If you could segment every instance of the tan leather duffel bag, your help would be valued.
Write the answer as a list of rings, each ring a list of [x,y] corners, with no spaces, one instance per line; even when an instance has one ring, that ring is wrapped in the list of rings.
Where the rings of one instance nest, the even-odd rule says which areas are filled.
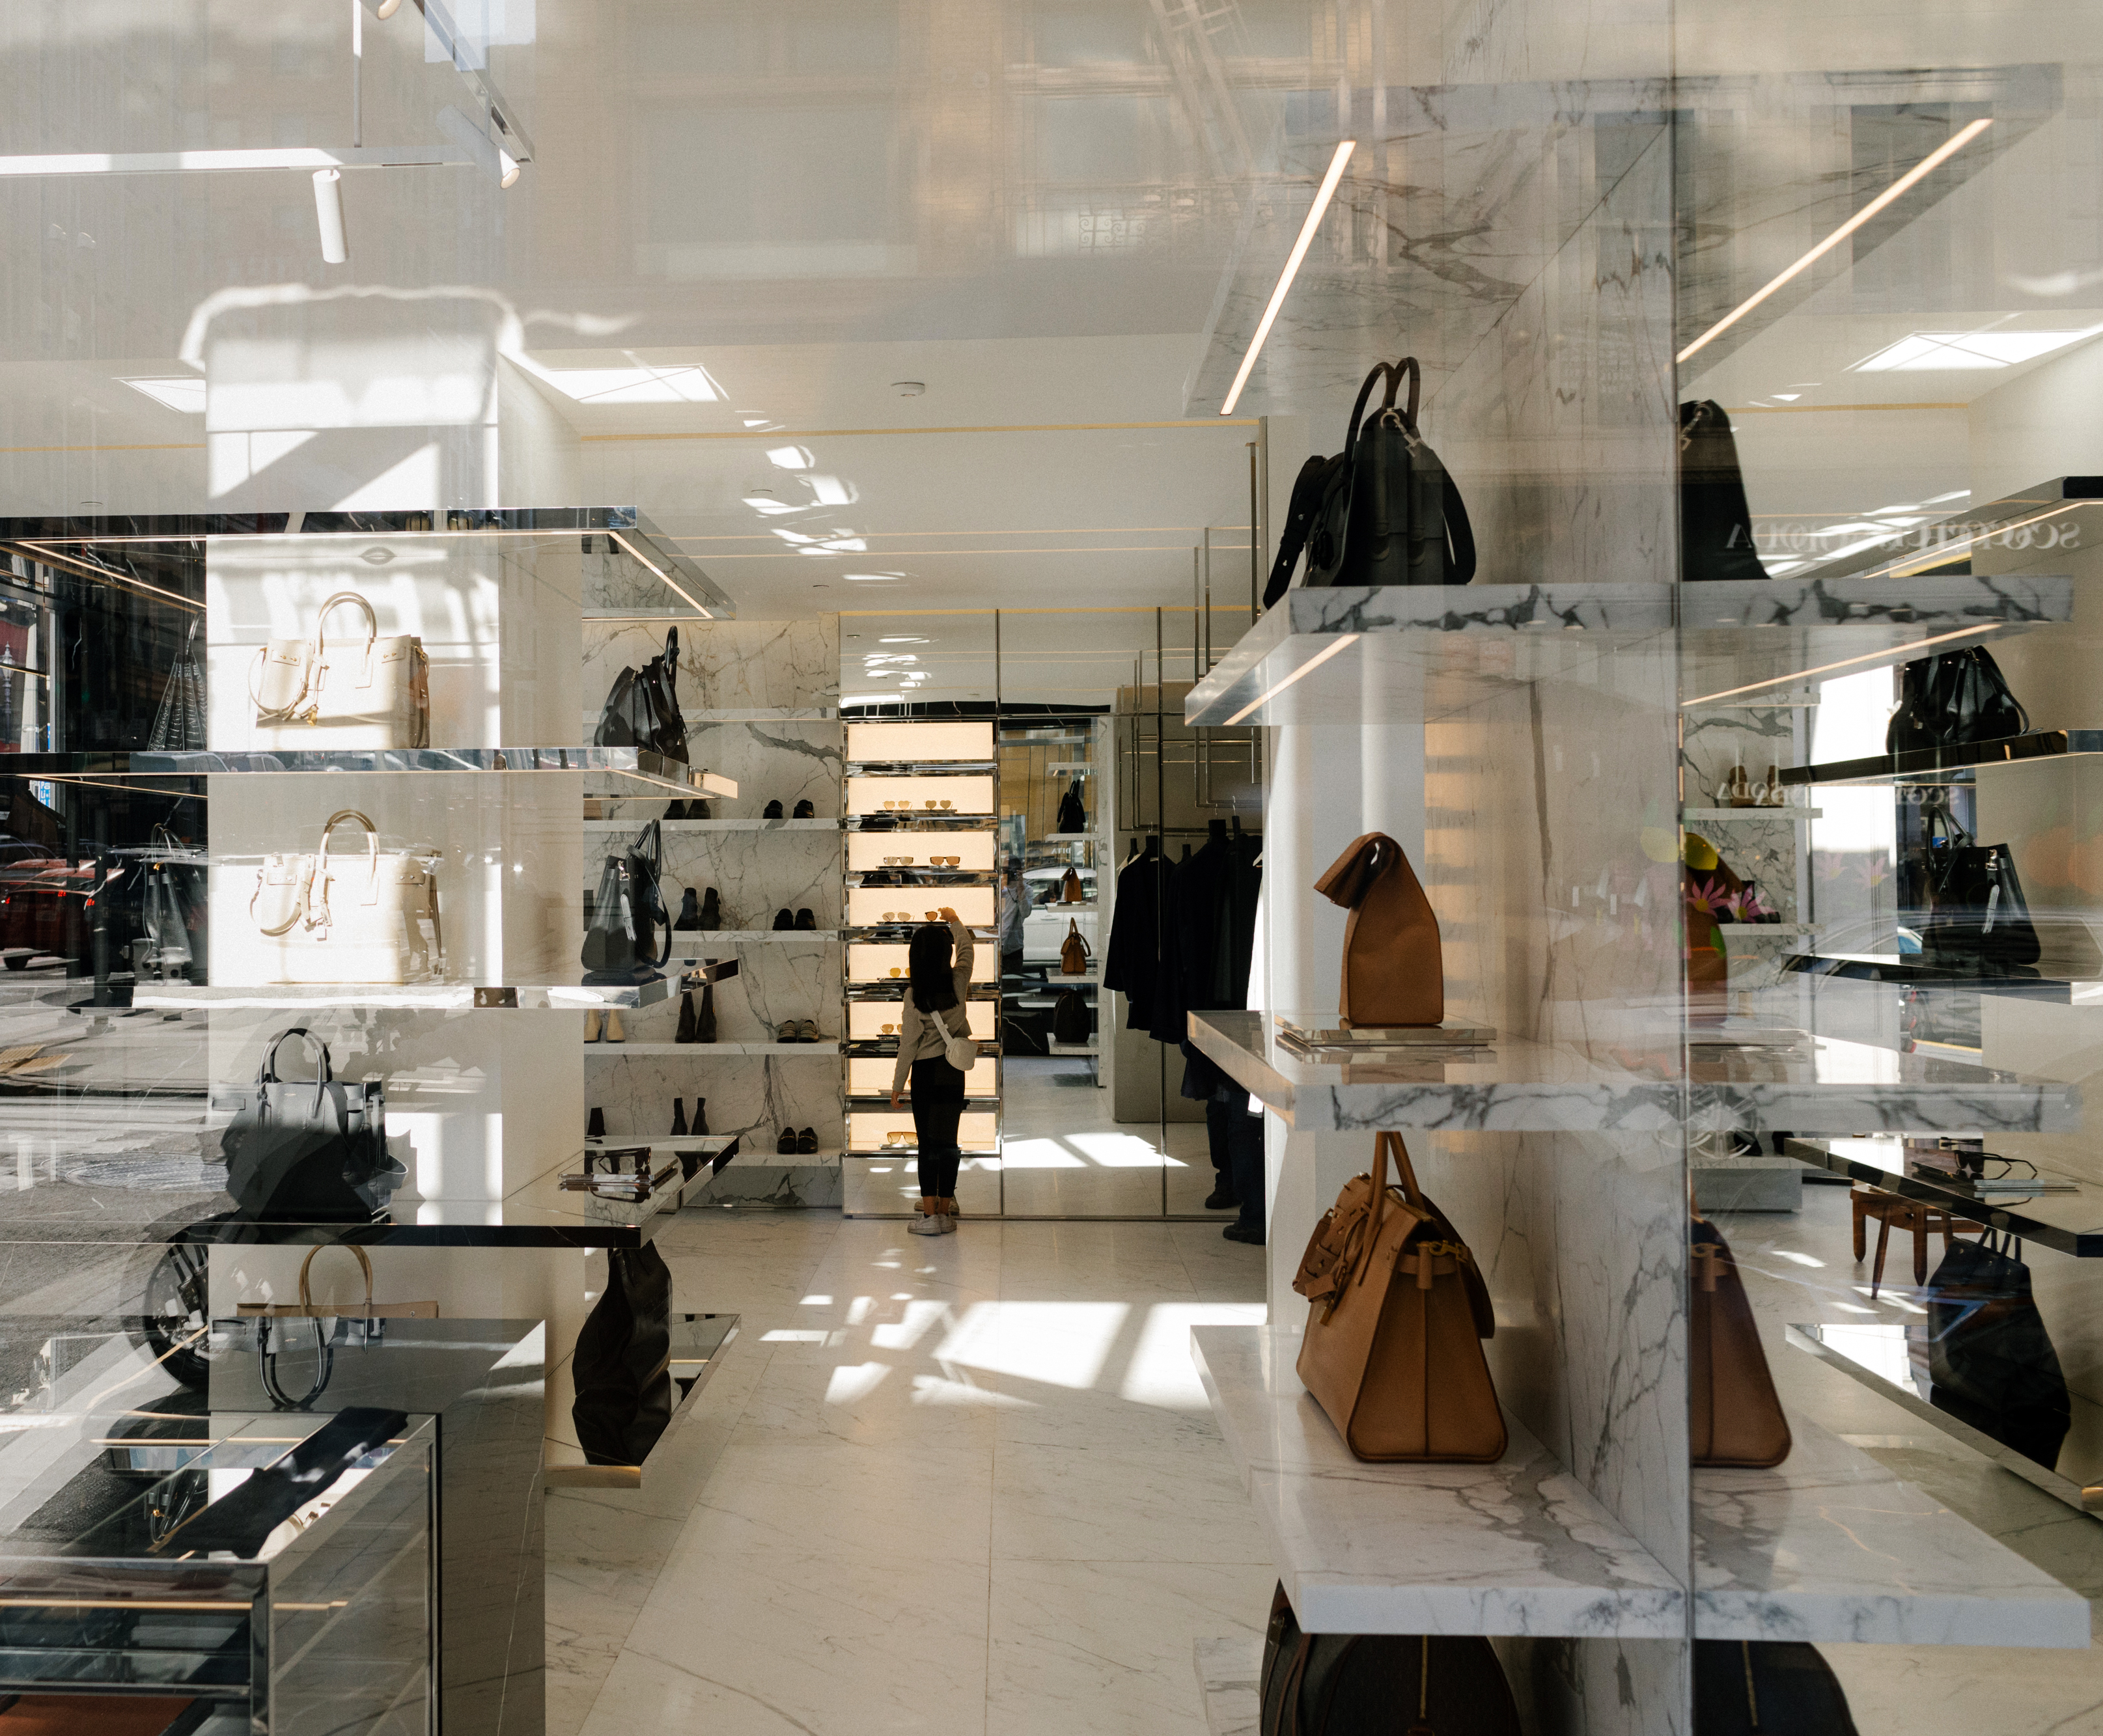
[[[1691,1460],[1695,1465],[1771,1467],[1784,1462],[1793,1444],[1747,1294],[1727,1242],[1714,1226],[1696,1214],[1690,1223],[1690,1316],[1688,1325]]]
[[[1443,959],[1437,918],[1399,844],[1383,833],[1371,833],[1355,840],[1315,884],[1314,890],[1349,911],[1344,946],[1340,1012],[1345,1027],[1373,1028],[1438,1025],[1444,1018]]]
[[[1358,1458],[1371,1461],[1494,1463],[1506,1451],[1506,1428],[1480,1342],[1495,1331],[1490,1299],[1470,1251],[1419,1188],[1399,1134],[1378,1133],[1372,1170],[1349,1181],[1311,1236],[1292,1287],[1311,1303],[1296,1372]],[[1401,1186],[1390,1187],[1386,1168],[1391,1148]]]

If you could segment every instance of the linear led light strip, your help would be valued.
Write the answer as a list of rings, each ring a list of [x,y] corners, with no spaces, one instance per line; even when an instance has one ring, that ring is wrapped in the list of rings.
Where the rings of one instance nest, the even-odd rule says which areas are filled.
[[[1260,708],[1332,658],[1357,642],[1361,635],[1346,633],[1291,674],[1277,683],[1226,721],[1225,726],[1232,726],[1239,723]]]
[[[1892,184],[1865,207],[1678,353],[1676,360],[1682,364],[1881,212],[1992,124],[1990,117],[1974,120]]]
[[[1722,699],[1820,675],[1864,663],[1890,659],[1893,655],[1914,652],[1946,642],[1995,630],[2003,624],[1995,623],[1981,626],[1965,627],[1887,650],[1870,652],[1828,664],[1682,701],[1683,710]]]
[[[1345,167],[1354,148],[1355,140],[1347,139],[1339,143],[1309,213],[1220,411],[1222,417],[1232,414],[1259,354],[1332,200]]]
[[[705,619],[714,619],[714,610],[698,602],[618,531],[610,530],[607,533],[610,538],[675,593]]]

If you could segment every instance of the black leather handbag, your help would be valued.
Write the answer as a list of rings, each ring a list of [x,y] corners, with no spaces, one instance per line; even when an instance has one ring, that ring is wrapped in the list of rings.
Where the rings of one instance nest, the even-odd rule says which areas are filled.
[[[661,887],[661,821],[652,820],[642,828],[624,855],[605,857],[580,957],[587,984],[638,983],[659,980],[673,946],[672,921]]]
[[[2012,692],[1990,653],[1983,647],[1973,646],[1907,663],[1902,666],[1901,699],[1887,729],[1887,751],[1894,753],[1936,748],[2003,739],[2028,731],[2028,714]]]
[[[1304,1634],[1282,1585],[1274,1591],[1260,1676],[1260,1736],[1521,1736],[1521,1726],[1508,1680],[1488,1640],[1481,1636]]]
[[[2009,848],[2004,844],[1981,846],[1957,821],[1946,804],[1924,807],[1923,818],[1930,834],[1922,866],[1927,907],[1914,917],[1924,954],[1939,963],[1979,970],[2034,966],[2042,950]]]
[[[1695,1736],[1858,1736],[1839,1681],[1815,1647],[1805,1642],[1697,1641],[1695,1647],[1693,1727]]]
[[[1075,778],[1062,797],[1058,810],[1054,831],[1059,834],[1084,832],[1087,828],[1086,812],[1081,793],[1081,781]]]
[[[572,1361],[576,1395],[571,1415],[588,1463],[639,1466],[669,1423],[675,1399],[669,1366],[670,1274],[663,1257],[652,1245],[609,1250],[607,1285],[579,1334]]]
[[[1678,438],[1681,576],[1683,581],[1764,580],[1768,577],[1754,546],[1749,507],[1732,427],[1722,406],[1710,400],[1680,405]]]
[[[1307,460],[1296,482],[1287,521],[1263,601],[1272,606],[1285,594],[1304,548],[1309,587],[1465,584],[1475,575],[1476,556],[1471,527],[1456,485],[1420,433],[1417,415],[1421,371],[1415,357],[1377,365],[1367,375],[1354,404],[1343,453]],[[1368,418],[1364,412],[1373,387],[1385,378],[1383,400]],[[1406,371],[1409,393],[1403,408],[1394,403]]]
[[[604,705],[594,738],[594,745],[636,747],[683,763],[688,759],[688,746],[676,690],[678,652],[678,629],[669,628],[664,650],[639,669],[625,667],[616,678]]]
[[[221,1149],[228,1168],[227,1190],[242,1215],[269,1222],[367,1222],[374,1217],[406,1176],[406,1168],[389,1154],[386,1138],[385,1085],[379,1080],[350,1081],[334,1079],[328,1047],[318,1041],[317,1077],[312,1081],[281,1080],[274,1071],[277,1050],[289,1037],[312,1038],[305,1028],[291,1028],[273,1039],[259,1069],[252,1098],[245,1101],[221,1137]]]
[[[1927,1334],[1931,1380],[1930,1403],[2052,1468],[2070,1424],[2070,1401],[2061,1365],[2033,1296],[2030,1273],[2016,1238],[1990,1232],[1976,1241],[1951,1241],[1929,1281]]]

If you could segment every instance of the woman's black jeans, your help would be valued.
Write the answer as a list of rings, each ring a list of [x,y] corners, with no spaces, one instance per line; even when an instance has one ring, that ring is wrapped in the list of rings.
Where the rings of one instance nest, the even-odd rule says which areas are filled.
[[[923,1197],[954,1198],[960,1161],[957,1130],[965,1101],[965,1076],[943,1058],[936,1057],[914,1061],[910,1071],[910,1103],[918,1150],[918,1181]]]

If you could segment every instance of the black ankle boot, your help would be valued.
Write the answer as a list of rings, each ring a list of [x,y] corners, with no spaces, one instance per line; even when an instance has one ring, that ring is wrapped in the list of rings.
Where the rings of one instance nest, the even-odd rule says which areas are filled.
[[[604,1139],[606,1131],[602,1108],[591,1108],[589,1112],[587,1132],[587,1139]]]
[[[713,985],[704,983],[693,1041],[712,1044],[717,1041],[717,1023],[713,1000]]]
[[[698,1025],[691,991],[682,991],[674,1041],[678,1044],[691,1044],[698,1041]]]
[[[709,1133],[705,1112],[705,1098],[697,1097],[694,1112],[691,1132],[693,1136],[706,1136]]]
[[[675,1097],[669,1135],[676,1137],[686,1136],[688,1132],[684,1112],[683,1100]]]
[[[696,888],[688,887],[684,889],[680,912],[674,925],[675,930],[700,930],[703,925],[698,903],[698,895]]]
[[[720,900],[717,888],[709,887],[703,899],[698,926],[703,931],[718,931],[722,926]]]

